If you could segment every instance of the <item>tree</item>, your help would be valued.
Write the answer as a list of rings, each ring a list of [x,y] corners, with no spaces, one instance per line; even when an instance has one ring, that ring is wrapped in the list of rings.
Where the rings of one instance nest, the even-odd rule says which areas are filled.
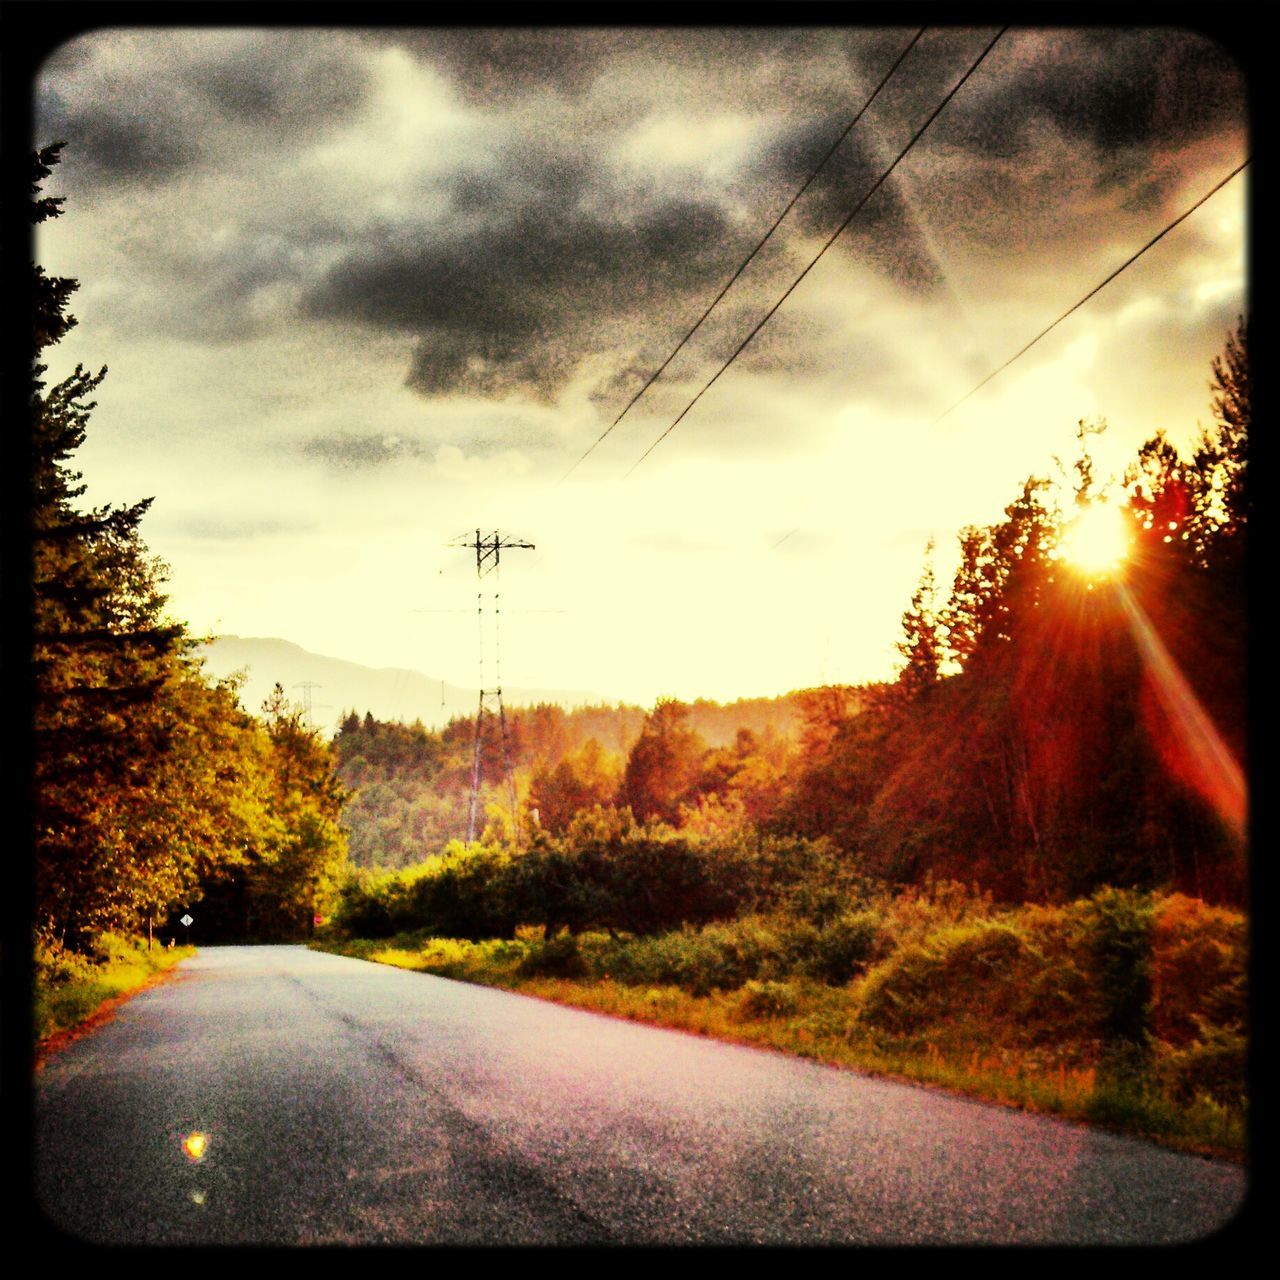
[[[184,626],[166,616],[165,566],[148,553],[138,528],[151,500],[84,511],[76,506],[85,489],[70,460],[84,441],[96,390],[107,371],[90,374],[81,367],[50,389],[44,379],[48,368],[36,358],[30,371],[31,625],[34,926],[40,940],[85,951],[102,931],[132,931],[205,893],[247,883],[249,870],[257,870],[256,890],[280,917],[315,901],[343,847],[336,823],[341,797],[323,752],[287,717],[264,730],[238,707],[235,684],[207,682]],[[37,357],[76,323],[66,308],[78,282],[48,276],[32,265],[32,348]],[[60,215],[61,199],[39,195],[60,153],[59,143],[32,156],[32,224]]]
[[[147,555],[137,530],[150,501],[83,512],[74,505],[85,489],[68,462],[84,440],[94,392],[107,370],[90,375],[82,366],[50,389],[45,384],[46,365],[35,359],[30,384],[32,678],[34,698],[33,799],[37,932],[78,946],[96,930],[133,925],[174,882],[174,859],[131,841],[129,815],[136,812],[148,787],[147,770],[171,746],[170,719],[159,710],[164,690],[192,673],[182,627],[163,618],[162,567]],[[33,353],[38,357],[77,323],[66,307],[79,283],[69,278],[50,278],[34,263],[31,276]],[[55,144],[33,155],[29,219],[34,226],[61,213],[61,198],[39,196],[63,145]]]
[[[562,834],[579,811],[612,804],[617,795],[619,784],[619,770],[613,757],[608,756],[595,738],[590,738],[579,750],[568,755],[553,767],[544,764],[535,770],[530,784],[529,805],[538,813],[537,824],[553,834]]]
[[[279,834],[250,881],[250,898],[262,932],[287,935],[311,931],[316,910],[327,901],[346,858],[346,840],[339,824],[345,793],[336,775],[332,751],[303,720],[303,712],[287,704],[282,686],[277,684],[263,707],[271,784],[269,803]]]
[[[1198,472],[1207,476],[1209,487],[1218,493],[1213,509],[1220,527],[1230,535],[1238,534],[1243,538],[1248,519],[1247,470],[1247,452],[1252,406],[1252,387],[1249,358],[1248,323],[1242,315],[1233,334],[1229,334],[1223,354],[1212,361],[1212,408],[1216,430],[1204,433],[1195,459]]]
[[[931,689],[940,678],[944,652],[943,644],[940,638],[936,604],[936,587],[932,561],[934,544],[931,538],[926,551],[926,564],[909,609],[902,617],[903,637],[897,645],[905,664],[899,676],[899,684],[910,697],[917,697]]]
[[[678,821],[681,805],[690,802],[695,795],[706,747],[702,737],[687,726],[689,707],[674,699],[660,699],[646,719],[641,735],[629,754],[624,772],[623,789],[626,801],[640,822],[656,819],[674,826]]]

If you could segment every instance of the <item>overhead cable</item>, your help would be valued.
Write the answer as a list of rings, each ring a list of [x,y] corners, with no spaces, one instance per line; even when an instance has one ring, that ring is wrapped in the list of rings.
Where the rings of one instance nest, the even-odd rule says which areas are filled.
[[[763,236],[689,330],[613,421],[577,460],[561,478],[562,483],[610,433],[650,387],[654,384],[675,357],[691,339],[749,265],[761,251],[785,218],[860,120],[926,30],[922,26],[903,50],[863,105],[830,147]]]
[[[1005,26],[1001,28],[971,65],[933,111],[890,165],[871,187],[800,274],[678,416],[623,475],[624,479],[632,473],[690,411],[702,396],[727,369],[777,311],[804,278],[893,172],[959,90],[975,72],[1004,33],[1009,29]]]
[[[983,379],[929,425],[935,426],[1028,351],[1054,328],[1098,293],[1167,234],[1188,217],[1236,176],[1250,163],[1251,157],[1247,157],[1244,161],[1222,179],[1211,189],[1112,272],[1101,282],[1080,299],[1016,353]]]

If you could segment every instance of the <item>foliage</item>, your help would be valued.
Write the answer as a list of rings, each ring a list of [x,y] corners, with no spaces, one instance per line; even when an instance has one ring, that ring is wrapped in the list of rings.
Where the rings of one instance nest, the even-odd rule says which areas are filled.
[[[438,852],[468,830],[475,719],[458,717],[440,730],[380,721],[351,712],[344,717],[333,743],[339,776],[350,795],[343,819],[353,863],[364,867],[407,868]],[[623,706],[591,706],[567,710],[553,705],[507,709],[508,750],[520,812],[512,823],[505,768],[497,734],[486,734],[482,742],[479,808],[489,815],[491,838],[524,845],[539,831],[561,838],[579,812],[625,805],[623,771],[644,725],[671,713]],[[791,731],[799,716],[794,695],[770,699],[744,699],[725,706],[702,699],[683,707],[684,726],[700,745],[688,759],[690,785],[677,792],[664,809],[675,827],[717,828],[721,833],[771,822],[785,795]],[[641,763],[652,748],[648,743],[640,751]]]
[[[613,804],[619,793],[621,771],[614,758],[604,751],[595,738],[590,738],[580,749],[565,756],[552,768],[545,763],[534,771],[530,785],[529,804],[535,815],[537,824],[552,834],[562,834],[580,811]]]
[[[587,975],[587,964],[582,954],[578,938],[571,934],[564,933],[549,939],[531,944],[527,952],[518,964],[516,972],[522,976],[538,976],[577,979]]]
[[[739,1016],[747,1018],[779,1018],[795,1014],[801,1004],[791,984],[772,980],[762,981],[750,980],[742,986],[737,1008]]]
[[[1154,1036],[1148,1070],[1121,1074],[1112,1069],[1106,1030],[1132,980],[1138,950],[1116,966],[1117,944],[1152,921],[1153,973],[1165,968],[1168,984],[1178,984],[1184,961],[1222,939],[1243,936],[1240,914],[1171,895],[1144,896],[1108,891],[1060,906],[995,907],[989,897],[958,884],[936,882],[895,895],[878,894],[821,927],[783,914],[757,915],[638,937],[591,932],[551,935],[519,928],[515,940],[473,942],[401,934],[390,943],[343,944],[347,954],[516,989],[598,1010],[929,1081],[1010,1102],[1221,1149],[1241,1150],[1245,1109],[1245,1040],[1226,992],[1242,993],[1246,973],[1243,947],[1225,946],[1215,981],[1188,988],[1153,985],[1150,1027],[1192,1027],[1173,1044]],[[835,972],[815,982],[828,945],[849,958],[852,981]]]
[[[1092,914],[1090,937],[1100,999],[1100,1026],[1105,1048],[1104,1064],[1108,1072],[1117,1076],[1141,1076],[1147,1070],[1151,1049],[1151,956],[1152,904],[1145,896],[1107,888],[1095,894],[1090,903]]]
[[[705,740],[687,725],[689,709],[675,699],[660,699],[646,720],[640,736],[628,756],[623,781],[623,796],[628,807],[643,821],[654,820],[674,825],[678,822],[681,806],[696,802],[706,748]]]
[[[192,954],[192,948],[148,948],[146,940],[117,934],[94,935],[84,952],[73,952],[51,942],[38,942],[34,951],[34,1037],[38,1045],[58,1032],[70,1030],[94,1015],[104,1004],[132,992]]]
[[[1058,541],[1066,516],[1047,481],[1031,477],[998,524],[961,531],[959,564],[947,602],[935,605],[929,565],[904,619],[902,695],[829,718],[820,735],[809,734],[785,819],[793,831],[830,837],[861,860],[864,870],[894,885],[917,883],[926,873],[978,882],[1004,901],[1061,901],[1109,884],[1133,888],[1171,887],[1217,901],[1239,903],[1246,889],[1242,851],[1222,777],[1206,764],[1210,752],[1179,725],[1167,687],[1181,673],[1232,757],[1242,767],[1246,757],[1247,625],[1244,567],[1248,521],[1247,436],[1251,410],[1247,327],[1242,319],[1213,368],[1213,421],[1185,457],[1160,433],[1144,444],[1122,481],[1133,548],[1121,584],[1088,582],[1058,557]],[[1099,495],[1087,441],[1106,426],[1080,423],[1069,507],[1085,506]],[[1172,677],[1157,663],[1134,618],[1141,618],[1173,661]]]
[[[1245,987],[1248,959],[1245,921],[1239,913],[1179,894],[1160,898],[1153,913],[1151,943],[1152,1033],[1171,1045],[1187,1045],[1199,1035],[1206,1022],[1241,1032],[1246,1025],[1248,1008]]]
[[[944,655],[937,612],[935,579],[932,565],[933,541],[930,540],[926,554],[926,565],[909,609],[903,616],[903,638],[897,645],[905,662],[899,677],[899,683],[909,696],[916,697],[932,689],[940,678]]]
[[[304,749],[296,731],[274,723],[265,731],[238,707],[236,683],[206,681],[184,626],[165,615],[164,566],[148,554],[138,528],[151,500],[84,511],[76,505],[85,488],[70,462],[85,440],[94,394],[107,372],[88,373],[82,366],[50,388],[40,356],[76,323],[66,307],[77,281],[48,277],[33,264],[33,363],[29,391],[31,438],[31,665],[34,699],[32,772],[35,930],[39,944],[84,952],[109,931],[130,933],[180,911],[211,887],[239,877],[261,900],[259,907],[279,921],[319,902],[343,850],[335,824],[341,797],[329,784],[327,760]],[[32,197],[52,174],[62,143],[32,157]],[[40,196],[28,206],[33,225],[61,214],[61,199]]]
[[[33,364],[30,387],[32,530],[32,672],[35,702],[33,780],[36,933],[43,940],[83,950],[97,933],[136,927],[192,885],[202,866],[228,854],[225,845],[190,818],[211,797],[207,770],[190,748],[190,711],[202,711],[218,693],[203,689],[181,626],[163,617],[162,567],[148,556],[137,529],[150,501],[83,512],[74,505],[85,489],[69,460],[84,442],[95,391],[107,372],[89,373],[81,366],[52,388],[45,383],[46,364]],[[47,277],[33,265],[33,346],[37,357],[76,323],[65,308],[79,282]],[[58,162],[61,143],[32,157],[33,198]],[[33,199],[29,218],[36,224],[61,214],[60,198]]]

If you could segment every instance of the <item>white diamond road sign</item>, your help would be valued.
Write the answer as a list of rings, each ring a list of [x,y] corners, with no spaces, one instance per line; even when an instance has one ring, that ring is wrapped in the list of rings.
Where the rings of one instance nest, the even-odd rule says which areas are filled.
[[[184,916],[180,918],[180,922],[185,926],[189,927],[193,922],[193,918],[188,914],[184,914]]]

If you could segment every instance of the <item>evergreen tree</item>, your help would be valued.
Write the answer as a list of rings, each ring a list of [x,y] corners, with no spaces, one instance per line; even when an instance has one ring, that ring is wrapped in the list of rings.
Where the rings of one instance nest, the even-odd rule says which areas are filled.
[[[679,821],[680,807],[694,799],[706,746],[701,736],[688,727],[689,707],[675,699],[660,699],[646,719],[641,735],[630,752],[624,771],[623,792],[626,802],[641,822],[655,819],[674,825]]]
[[[336,819],[342,798],[323,751],[288,717],[277,717],[265,730],[239,708],[234,683],[208,684],[184,628],[165,616],[164,566],[148,554],[138,527],[151,501],[84,511],[76,505],[85,489],[70,460],[85,438],[94,392],[107,372],[76,371],[49,389],[46,366],[36,358],[30,372],[31,625],[34,925],[43,941],[85,950],[103,930],[130,931],[233,881],[256,862],[271,869],[253,883],[276,916],[296,922],[314,908],[343,847]],[[32,265],[32,348],[37,357],[76,323],[66,308],[77,282],[49,276]],[[57,144],[32,156],[32,224],[60,215],[61,199],[39,195],[60,153]]]
[[[896,646],[906,662],[899,676],[899,683],[909,696],[916,697],[932,688],[940,678],[944,649],[939,633],[939,623],[936,606],[936,587],[932,561],[934,542],[930,540],[926,552],[926,564],[909,609],[902,617],[903,637]]]
[[[99,929],[135,924],[166,875],[151,857],[129,843],[126,818],[147,788],[147,770],[168,745],[168,725],[156,712],[158,693],[182,672],[183,629],[164,619],[159,567],[147,554],[137,530],[150,501],[83,512],[74,505],[85,489],[69,461],[84,440],[94,392],[107,372],[89,373],[82,366],[50,389],[45,384],[46,365],[37,359],[30,374],[33,687],[34,691],[34,820],[36,923],[39,932],[77,943]],[[33,346],[37,358],[77,322],[66,308],[78,282],[49,276],[32,264]],[[30,218],[33,225],[61,215],[61,199],[38,196],[59,157],[60,143],[33,155]]]

